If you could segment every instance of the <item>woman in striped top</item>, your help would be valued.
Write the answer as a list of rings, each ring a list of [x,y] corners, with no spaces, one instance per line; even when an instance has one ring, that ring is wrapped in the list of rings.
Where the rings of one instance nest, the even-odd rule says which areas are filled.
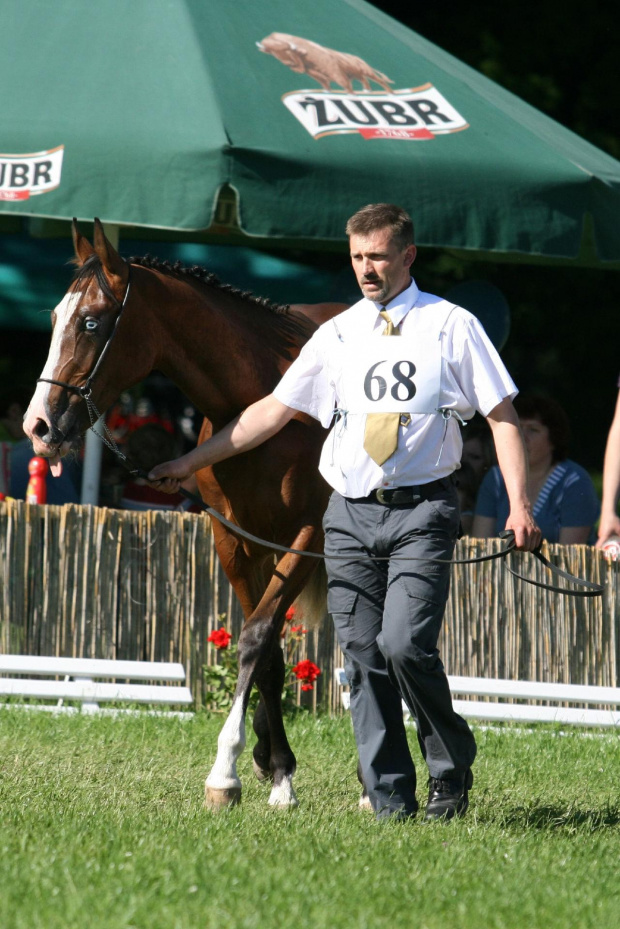
[[[593,483],[586,470],[567,457],[570,432],[568,417],[562,407],[550,398],[534,395],[515,398],[514,405],[518,413],[527,451],[529,468],[529,496],[534,505],[533,513],[545,540],[565,544],[594,543],[596,536],[594,527],[600,512],[600,506]],[[502,476],[495,466],[485,476],[477,497],[472,533],[475,538],[495,537],[505,526],[509,510],[508,498]]]

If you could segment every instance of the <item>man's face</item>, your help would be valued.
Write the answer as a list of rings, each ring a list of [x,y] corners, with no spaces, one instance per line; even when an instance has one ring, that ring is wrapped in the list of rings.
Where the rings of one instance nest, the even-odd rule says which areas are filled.
[[[368,235],[350,235],[350,251],[353,268],[359,285],[365,297],[375,302],[386,304],[410,285],[410,268],[415,258],[416,250],[414,244],[402,249],[394,243],[389,229],[375,231]]]

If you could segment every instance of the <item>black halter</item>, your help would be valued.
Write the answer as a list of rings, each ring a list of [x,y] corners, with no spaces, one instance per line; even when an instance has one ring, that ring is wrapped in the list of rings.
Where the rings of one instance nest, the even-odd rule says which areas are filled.
[[[92,384],[108,351],[115,334],[124,309],[127,303],[130,290],[131,280],[131,265],[128,265],[128,278],[124,296],[118,314],[111,332],[95,364],[93,369],[83,385],[79,386],[73,385],[59,380],[40,377],[36,382],[44,382],[59,386],[82,397],[87,403],[91,403]]]
[[[86,402],[91,427],[95,433],[94,427],[101,415],[92,399],[92,384],[108,352],[111,343],[117,331],[118,325],[128,300],[131,282],[131,265],[128,264],[128,277],[125,291],[116,320],[113,327],[93,368],[83,385],[78,386],[59,380],[40,377],[36,382],[43,382],[59,386],[79,396]],[[105,434],[97,433],[104,443],[116,454],[123,459],[126,458],[118,447],[104,422],[103,427]]]

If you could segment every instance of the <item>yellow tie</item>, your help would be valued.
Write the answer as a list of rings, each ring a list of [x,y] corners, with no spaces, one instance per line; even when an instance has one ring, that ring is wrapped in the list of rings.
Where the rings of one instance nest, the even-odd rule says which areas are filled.
[[[367,413],[363,447],[368,454],[377,464],[381,465],[397,450],[400,420],[400,413]],[[394,326],[388,314],[385,310],[380,311],[380,316],[386,320],[388,324],[381,335],[387,336],[400,336],[400,329]]]

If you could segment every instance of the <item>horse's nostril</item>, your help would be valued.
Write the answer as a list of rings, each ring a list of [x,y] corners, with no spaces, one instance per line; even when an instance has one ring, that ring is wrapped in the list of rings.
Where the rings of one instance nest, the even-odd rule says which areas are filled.
[[[38,419],[34,428],[33,432],[37,437],[42,439],[48,434],[49,428],[48,424],[42,419]]]

